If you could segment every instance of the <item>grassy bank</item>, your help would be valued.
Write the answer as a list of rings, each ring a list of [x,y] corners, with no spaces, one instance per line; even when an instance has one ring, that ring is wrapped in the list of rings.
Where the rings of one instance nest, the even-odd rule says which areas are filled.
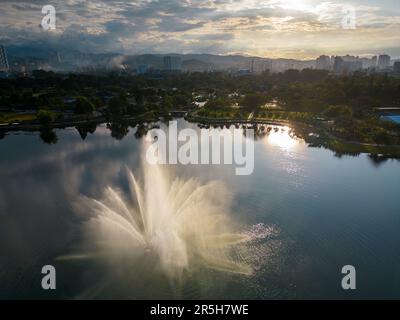
[[[26,113],[1,113],[0,116],[0,123],[3,124],[17,123],[26,122],[36,121],[38,119],[37,118],[36,114]]]

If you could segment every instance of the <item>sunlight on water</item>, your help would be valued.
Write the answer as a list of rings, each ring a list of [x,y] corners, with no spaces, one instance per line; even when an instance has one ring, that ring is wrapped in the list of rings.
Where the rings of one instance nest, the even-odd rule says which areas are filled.
[[[276,146],[284,150],[290,150],[294,148],[300,144],[299,139],[296,138],[291,131],[289,127],[281,127],[283,128],[278,128],[271,130],[266,140],[267,143],[273,146]]]

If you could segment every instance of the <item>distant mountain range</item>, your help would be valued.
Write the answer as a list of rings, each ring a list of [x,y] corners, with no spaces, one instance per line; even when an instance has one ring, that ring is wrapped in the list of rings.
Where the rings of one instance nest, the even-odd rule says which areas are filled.
[[[315,67],[315,60],[274,59],[237,55],[190,54],[153,54],[131,55],[124,55],[116,53],[86,53],[70,50],[58,51],[48,46],[42,46],[39,44],[27,46],[7,46],[6,49],[9,55],[10,61],[19,61],[22,59],[31,59],[36,61],[49,62],[54,62],[55,55],[63,65],[77,66],[81,67],[94,65],[98,66],[102,65],[111,68],[127,68],[134,69],[141,65],[146,65],[150,68],[159,69],[163,69],[164,62],[163,61],[164,56],[179,56],[182,61],[182,69],[188,71],[220,70],[239,69],[247,69],[257,71],[261,71],[274,68],[278,71],[290,68],[301,69]]]
[[[125,56],[124,63],[129,66],[134,67],[145,64],[158,69],[163,69],[163,56],[177,56],[181,58],[182,62],[182,66],[184,70],[192,71],[215,70],[242,69],[246,69],[258,71],[267,69],[271,69],[272,65],[277,68],[284,67],[282,66],[297,68],[308,68],[315,67],[315,60],[276,59],[236,55],[224,55],[202,54],[147,54],[143,55],[139,55]]]

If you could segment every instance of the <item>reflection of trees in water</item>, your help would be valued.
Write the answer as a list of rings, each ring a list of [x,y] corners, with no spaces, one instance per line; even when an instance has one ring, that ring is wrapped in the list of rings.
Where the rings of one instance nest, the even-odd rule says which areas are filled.
[[[272,128],[270,127],[266,127],[262,125],[260,126],[256,126],[256,127],[252,129],[254,129],[255,137],[255,141],[261,140],[263,139],[270,134]]]
[[[367,154],[370,160],[374,165],[378,166],[386,162],[390,159],[395,159],[400,161],[400,157],[395,149],[392,153],[390,150],[382,151],[381,155],[379,149],[373,151],[367,149],[361,145],[347,144],[338,140],[333,140],[328,137],[321,131],[315,128],[292,124],[288,132],[289,136],[294,139],[303,139],[309,148],[323,148],[333,151],[335,157],[340,158],[346,156],[359,157],[363,152]],[[248,129],[254,129],[254,141],[261,140],[273,133],[283,132],[288,131],[280,126],[269,124],[248,124],[240,123],[218,124],[205,124],[197,123],[198,128],[210,130],[214,129],[217,130],[231,129],[242,130],[243,137],[247,137],[249,133]],[[117,140],[121,140],[130,132],[129,128],[137,128],[134,134],[135,138],[140,139],[146,136],[149,131],[156,128],[160,128],[159,123],[151,122],[144,122],[138,124],[137,120],[119,120],[107,124],[107,128],[111,131],[111,136]],[[49,144],[55,144],[59,141],[56,133],[50,129],[43,128],[40,132],[40,137],[43,142]],[[84,141],[89,133],[92,134],[96,132],[97,124],[82,124],[75,127]],[[166,117],[161,123],[165,124],[168,128],[169,122]],[[0,140],[6,136],[7,132],[0,132]]]
[[[390,152],[386,151],[382,151],[383,155],[378,153],[380,149],[379,148],[375,151],[372,151],[362,145],[349,144],[341,141],[333,139],[317,128],[309,126],[291,124],[289,131],[281,126],[269,124],[245,124],[243,123],[227,124],[214,123],[202,124],[201,123],[197,125],[201,129],[213,130],[211,129],[221,130],[225,128],[230,129],[233,127],[238,130],[242,128],[242,133],[246,138],[249,133],[247,129],[253,129],[255,141],[264,139],[264,138],[272,133],[286,132],[293,139],[299,139],[304,140],[308,147],[315,148],[323,148],[333,151],[335,157],[340,158],[344,156],[358,157],[364,153],[369,154],[371,161],[373,161],[375,165],[379,165],[390,159],[395,159],[400,160],[400,158],[397,151]]]
[[[134,136],[138,139],[142,138],[147,135],[148,131],[153,130],[151,129],[160,128],[158,127],[160,126],[153,123],[138,123],[127,120],[125,121],[115,121],[107,124],[107,128],[111,131],[111,136],[117,140],[121,140],[130,132],[130,128],[136,128],[136,132],[135,132]]]
[[[142,124],[139,124],[135,133],[135,137],[138,139],[142,138],[143,137],[148,134],[149,129],[146,125]]]
[[[160,123],[161,123],[167,126],[169,126],[169,122],[174,119],[172,116],[166,115],[162,117],[161,116]]]
[[[376,148],[374,151],[365,146],[355,144],[347,143],[322,137],[318,135],[310,134],[310,130],[300,129],[300,128],[296,130],[298,130],[309,147],[318,148],[324,148],[333,151],[335,157],[340,158],[344,156],[358,157],[362,154],[367,154],[372,163],[376,166],[378,166],[386,162],[390,159],[400,161],[397,151],[393,151]]]
[[[334,155],[336,157],[340,159],[341,158],[344,156],[346,156],[359,157],[361,153],[360,152],[350,151],[336,151]]]
[[[47,144],[55,144],[58,142],[58,138],[56,134],[53,130],[49,129],[42,129],[40,132],[40,137],[43,142]]]
[[[369,158],[371,161],[375,166],[379,166],[387,161],[390,158],[383,156],[374,154],[370,154],[369,157]]]
[[[280,129],[277,127],[267,126],[269,125],[251,124],[235,123],[233,124],[198,124],[198,128],[202,129],[211,130],[209,129],[222,130],[226,129],[229,130],[233,129],[238,130],[242,129],[242,133],[244,137],[247,137],[249,133],[248,129],[254,130],[254,140],[256,141],[261,140],[267,136],[273,131],[278,132]],[[292,138],[296,138],[297,136],[294,130],[289,130],[289,134]]]
[[[0,140],[4,138],[6,135],[6,133],[2,131],[0,131]]]
[[[89,124],[85,124],[77,126],[76,127],[76,128],[80,135],[83,141],[84,140],[85,140],[88,134],[88,133],[92,134],[96,131],[97,127],[97,124],[95,123],[87,123]]]
[[[400,158],[395,156],[396,155],[387,155],[375,154],[371,154],[370,153],[369,158],[374,165],[378,167],[389,160],[395,160],[400,161]]]
[[[107,124],[107,128],[111,131],[111,136],[116,139],[118,140],[122,140],[129,132],[129,124],[125,122],[113,122]]]
[[[160,127],[160,126],[153,123],[148,124],[142,123],[140,124],[138,124],[137,129],[135,133],[135,137],[138,139],[142,138],[142,137],[146,136],[149,131],[155,129],[159,129]],[[169,122],[167,125],[168,126]]]

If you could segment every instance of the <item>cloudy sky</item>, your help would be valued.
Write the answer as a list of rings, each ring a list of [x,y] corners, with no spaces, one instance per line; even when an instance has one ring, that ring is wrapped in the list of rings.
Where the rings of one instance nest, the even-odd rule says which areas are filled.
[[[225,54],[239,53],[274,58],[278,57],[306,59],[315,57],[321,54],[343,54],[347,53],[363,55],[382,53],[388,53],[400,58],[400,0],[355,0],[345,1],[289,0],[126,0],[46,0],[16,1],[0,0],[0,43],[17,45],[31,43],[58,49],[68,48],[77,49],[86,52],[116,52],[129,54],[148,53],[202,53]],[[51,3],[56,9],[56,31],[45,31],[40,25],[43,17],[42,6]],[[343,21],[347,14],[351,21],[351,8],[355,8],[356,20],[356,29],[343,28]]]

